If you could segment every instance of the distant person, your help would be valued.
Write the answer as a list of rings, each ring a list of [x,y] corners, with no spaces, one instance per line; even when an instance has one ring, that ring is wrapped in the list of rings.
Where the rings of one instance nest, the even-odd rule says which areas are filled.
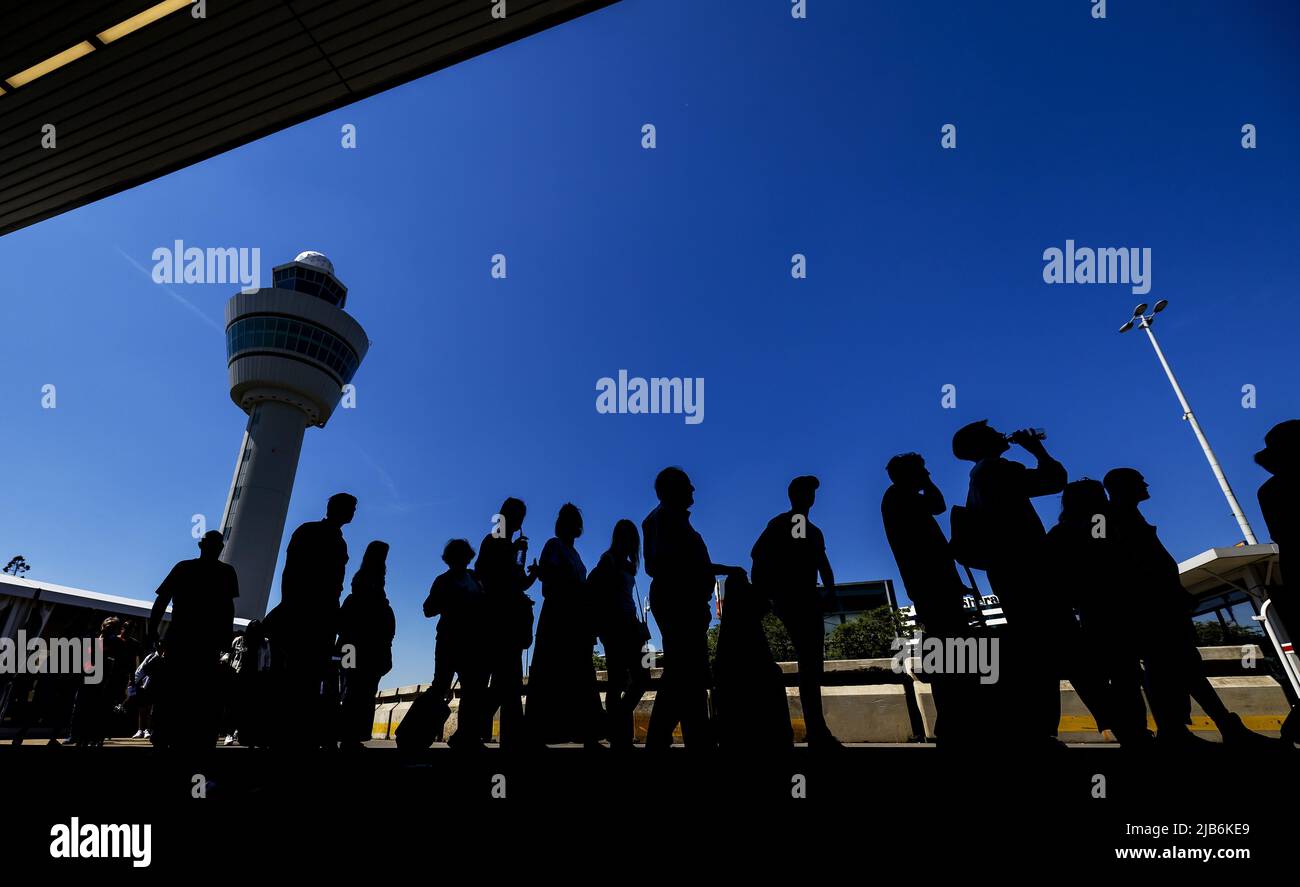
[[[485,593],[491,629],[481,641],[485,645],[490,679],[487,702],[480,714],[482,738],[491,738],[493,714],[500,708],[500,742],[502,748],[519,747],[525,744],[522,697],[523,689],[522,652],[532,644],[533,612],[534,601],[526,594],[536,580],[536,568],[526,568],[528,541],[521,531],[527,508],[522,500],[511,497],[504,501],[493,528],[481,542],[474,572]]]
[[[1061,496],[1061,513],[1057,524],[1047,534],[1048,561],[1055,566],[1056,581],[1042,589],[1045,604],[1056,608],[1052,645],[1038,653],[1043,667],[1054,669],[1058,678],[1070,680],[1081,700],[1094,715],[1099,731],[1111,730],[1122,745],[1145,745],[1151,741],[1143,695],[1140,649],[1130,612],[1106,592],[1127,567],[1117,556],[1108,525],[1110,508],[1103,482],[1085,478],[1067,484]]]
[[[154,744],[172,748],[201,749],[215,745],[220,714],[219,659],[229,641],[234,619],[234,601],[238,594],[238,579],[234,567],[219,560],[225,544],[221,532],[212,530],[199,539],[199,558],[178,562],[158,588],[147,626],[150,646],[159,646],[159,626],[169,604],[173,612],[165,638],[163,688],[155,700],[152,737]]]
[[[375,540],[367,546],[359,569],[352,579],[351,592],[343,602],[339,612],[338,644],[341,666],[341,747],[355,749],[372,737],[375,701],[380,679],[392,669],[392,645],[395,634],[395,617],[385,593],[386,559],[389,549],[387,542]]]
[[[588,585],[597,617],[599,635],[606,657],[606,732],[611,748],[622,749],[631,748],[634,743],[634,713],[650,683],[650,673],[643,650],[650,639],[650,632],[642,617],[639,601],[635,599],[635,582],[640,560],[640,534],[632,520],[622,519],[615,524],[610,545],[588,577]]]
[[[710,749],[714,744],[710,729],[707,692],[711,681],[707,635],[712,616],[709,606],[717,574],[745,574],[739,567],[713,564],[703,539],[689,522],[694,490],[688,475],[677,466],[663,469],[654,482],[659,504],[642,523],[646,572],[652,579],[649,595],[651,608],[662,635],[664,660],[662,676],[652,711],[646,741],[646,749],[661,750],[671,747],[674,728],[680,723],[685,745],[689,748]]]
[[[1116,467],[1105,475],[1104,482],[1111,504],[1110,533],[1125,571],[1117,578],[1129,588],[1125,603],[1132,608],[1133,621],[1147,628],[1143,633],[1143,658],[1148,697],[1157,729],[1156,740],[1163,745],[1184,746],[1201,741],[1187,729],[1191,714],[1190,695],[1215,723],[1226,744],[1270,744],[1270,740],[1247,729],[1236,714],[1229,712],[1204,674],[1191,615],[1192,599],[1181,585],[1178,564],[1158,538],[1156,527],[1147,523],[1138,506],[1150,498],[1146,481],[1136,469]]]
[[[947,511],[944,496],[931,479],[922,455],[906,452],[890,459],[885,469],[892,483],[881,500],[882,523],[901,578],[925,634],[940,640],[969,638],[973,635],[964,601],[968,589],[960,580],[948,541],[935,517]],[[981,692],[976,675],[942,675],[934,675],[930,683],[936,709],[936,740],[941,747],[974,742],[980,734],[978,695],[988,698],[991,694]]]
[[[584,530],[580,509],[568,502],[559,511],[555,524],[555,536],[547,541],[541,553],[537,573],[542,585],[543,606],[537,621],[535,646],[530,670],[526,715],[531,736],[540,743],[582,742],[590,748],[599,745],[600,710],[593,659],[596,614],[586,581],[587,571],[574,545]]]
[[[147,619],[137,621],[133,619],[124,621],[122,636],[127,646],[126,660],[129,664],[129,671],[123,694],[121,708],[125,726],[124,732],[136,731],[129,738],[136,739],[149,739],[149,715],[151,706],[138,704],[133,698],[136,681],[136,672],[147,654],[145,647],[145,635],[147,631]]]
[[[274,695],[271,667],[271,646],[262,620],[252,619],[242,634],[236,638],[232,646],[231,667],[234,671],[233,690],[233,715],[236,739],[239,744],[248,747],[261,747],[269,744],[270,718]]]
[[[281,742],[310,747],[334,744],[330,718],[322,692],[323,682],[331,679],[331,662],[338,626],[338,610],[345,580],[348,552],[342,529],[355,515],[357,499],[348,493],[339,493],[329,498],[325,519],[300,525],[292,535],[286,551],[281,590],[281,602],[268,617],[271,626],[277,669],[281,673],[284,722],[281,726]]]
[[[1279,570],[1284,582],[1288,575],[1284,566],[1300,547],[1300,420],[1288,420],[1273,427],[1265,436],[1265,448],[1256,454],[1254,461],[1272,475],[1258,490],[1259,505],[1272,540],[1279,548]],[[1291,641],[1300,641],[1300,594],[1283,587],[1281,592],[1272,594],[1271,599]],[[1300,719],[1294,709],[1283,725],[1282,734],[1287,741],[1294,743],[1300,741]]]
[[[820,483],[815,476],[799,476],[789,483],[787,493],[791,508],[771,519],[751,550],[753,585],[773,603],[773,610],[785,625],[796,652],[800,698],[808,745],[815,748],[839,748],[840,744],[827,726],[822,705],[821,686],[824,670],[825,627],[821,595],[817,587],[818,575],[827,594],[834,589],[835,581],[827,555],[823,532],[808,518]]]
[[[434,580],[423,606],[423,613],[428,618],[438,617],[435,651],[435,670],[431,687],[427,692],[449,703],[454,681],[459,678],[460,696],[456,731],[447,740],[451,747],[481,748],[483,711],[486,705],[489,659],[485,650],[486,641],[494,630],[486,594],[469,565],[476,554],[467,540],[454,538],[446,543],[441,557],[448,569]]]
[[[1054,642],[1051,632],[1055,614],[1043,591],[1050,582],[1054,567],[1044,559],[1045,528],[1032,503],[1033,498],[1061,493],[1068,479],[1066,469],[1048,454],[1040,436],[1026,429],[1005,436],[982,420],[962,427],[953,436],[952,449],[958,459],[973,462],[965,510],[981,533],[978,548],[994,593],[998,595],[1007,623],[1000,639],[1001,674],[1008,683],[1007,700],[1013,735],[1018,741],[1059,746],[1059,683],[1050,670],[1042,668],[1037,654]],[[1034,469],[1002,457],[1013,442],[1035,457]],[[958,542],[959,531],[954,525],[954,542]],[[962,539],[959,546],[964,551],[968,540]]]
[[[82,682],[77,691],[70,725],[72,741],[79,746],[101,746],[106,738],[111,737],[116,708],[125,700],[127,687],[135,667],[134,649],[125,636],[126,626],[118,617],[107,617],[101,624],[97,639],[101,648],[97,654],[101,660],[101,677],[97,683]]]

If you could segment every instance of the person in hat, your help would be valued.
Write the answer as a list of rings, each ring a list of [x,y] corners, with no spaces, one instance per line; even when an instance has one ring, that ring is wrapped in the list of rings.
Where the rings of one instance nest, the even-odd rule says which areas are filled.
[[[1257,494],[1259,505],[1273,542],[1279,546],[1279,568],[1284,578],[1288,552],[1294,551],[1300,543],[1300,418],[1276,424],[1265,436],[1265,448],[1255,455],[1255,461],[1272,476],[1260,486]],[[1300,619],[1294,600],[1274,600],[1290,636],[1300,635]]]
[[[1255,461],[1272,476],[1260,486],[1257,494],[1259,505],[1272,540],[1279,548],[1279,570],[1284,580],[1287,575],[1284,564],[1300,542],[1300,418],[1276,424],[1265,436],[1265,448],[1255,455]],[[1294,592],[1288,592],[1283,586],[1282,593],[1270,596],[1289,637],[1293,640],[1300,636],[1300,602]],[[1293,709],[1281,728],[1283,738],[1293,743],[1300,740],[1300,720]]]

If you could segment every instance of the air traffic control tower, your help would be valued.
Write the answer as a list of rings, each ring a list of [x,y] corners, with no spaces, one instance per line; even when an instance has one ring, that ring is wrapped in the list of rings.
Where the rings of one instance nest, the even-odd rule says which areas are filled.
[[[336,278],[331,261],[321,253],[309,251],[273,269],[272,287],[238,292],[226,305],[226,344],[231,399],[249,415],[221,524],[226,545],[221,559],[237,569],[240,593],[236,603],[236,616],[251,619],[265,615],[305,430],[310,426],[324,427],[369,348],[364,328],[344,310],[348,289]]]

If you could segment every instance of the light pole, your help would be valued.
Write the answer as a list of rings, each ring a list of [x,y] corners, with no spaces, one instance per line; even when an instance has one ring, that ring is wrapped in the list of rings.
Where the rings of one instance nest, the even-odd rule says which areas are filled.
[[[1189,422],[1194,432],[1247,543],[1252,545],[1257,544],[1257,540],[1206,437],[1173,373],[1171,368],[1152,330],[1155,316],[1167,307],[1168,301],[1163,299],[1156,302],[1151,313],[1146,315],[1147,303],[1137,305],[1130,319],[1120,327],[1119,332],[1123,333],[1137,326],[1145,331],[1183,409],[1183,419]]]

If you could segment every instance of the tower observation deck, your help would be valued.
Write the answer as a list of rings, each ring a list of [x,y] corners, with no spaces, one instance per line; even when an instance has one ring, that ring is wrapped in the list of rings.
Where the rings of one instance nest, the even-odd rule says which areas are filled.
[[[265,614],[305,431],[308,426],[324,427],[367,352],[369,344],[363,327],[344,310],[348,292],[325,255],[308,251],[273,269],[272,287],[236,293],[226,305],[226,346],[231,399],[249,415],[221,523],[226,544],[222,559],[236,568],[240,591],[235,613],[242,618],[260,618]]]

